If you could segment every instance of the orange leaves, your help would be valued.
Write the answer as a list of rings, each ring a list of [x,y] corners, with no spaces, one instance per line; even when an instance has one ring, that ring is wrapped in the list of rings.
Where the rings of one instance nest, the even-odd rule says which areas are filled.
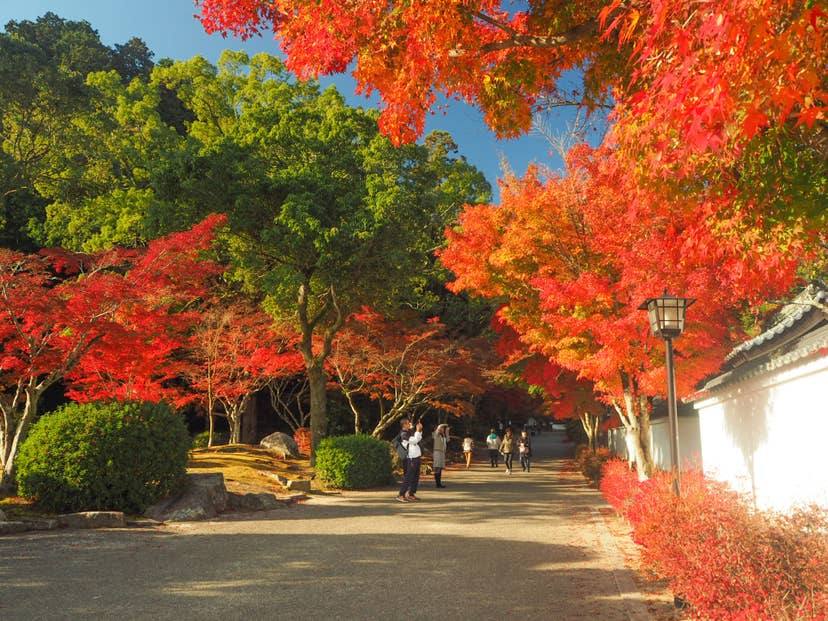
[[[621,98],[615,115],[618,122],[615,132],[622,146],[634,155],[649,154],[643,163],[652,167],[651,173],[663,174],[665,163],[673,175],[692,176],[706,162],[705,153],[715,154],[719,168],[738,158],[744,145],[766,127],[791,123],[808,125],[825,118],[828,95],[823,59],[827,56],[824,3],[808,8],[791,0],[760,2],[752,0],[708,1],[690,4],[679,0],[663,0],[658,10],[673,16],[668,20],[660,19],[654,14],[641,38],[637,40],[633,80]],[[663,128],[672,128],[674,140],[658,141]]]
[[[603,46],[593,36],[591,26],[602,3],[588,0],[558,10],[514,11],[514,7],[498,0],[412,0],[405,2],[382,2],[378,0],[280,0],[199,0],[202,21],[208,31],[232,32],[246,38],[271,26],[288,57],[288,67],[302,77],[345,71],[351,65],[359,93],[378,92],[382,100],[381,127],[396,143],[413,140],[422,133],[425,117],[435,105],[438,93],[479,105],[489,123],[502,136],[513,136],[529,130],[533,104],[541,94],[555,92],[555,82],[563,71],[586,65]]]
[[[682,374],[680,390],[686,391],[701,377],[715,370],[729,345],[729,326],[737,323],[743,306],[783,292],[793,282],[797,261],[804,253],[795,231],[767,230],[746,210],[735,210],[728,195],[696,204],[675,205],[635,186],[613,151],[580,148],[570,154],[566,178],[553,175],[544,178],[531,169],[523,180],[507,179],[500,207],[466,207],[458,229],[452,232],[440,260],[458,276],[452,288],[505,301],[497,316],[514,330],[526,350],[536,353],[594,383],[598,391],[620,398],[619,373],[624,373],[652,395],[664,391],[663,354],[658,352],[638,304],[668,288],[672,292],[700,299],[694,306],[686,337],[676,344],[687,368]]]

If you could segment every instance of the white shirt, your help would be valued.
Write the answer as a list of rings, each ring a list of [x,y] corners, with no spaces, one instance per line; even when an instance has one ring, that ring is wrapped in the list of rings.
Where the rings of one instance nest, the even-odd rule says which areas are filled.
[[[409,459],[421,457],[422,453],[421,449],[419,444],[422,439],[422,433],[419,431],[415,431],[409,438],[407,444],[408,451],[408,455]]]

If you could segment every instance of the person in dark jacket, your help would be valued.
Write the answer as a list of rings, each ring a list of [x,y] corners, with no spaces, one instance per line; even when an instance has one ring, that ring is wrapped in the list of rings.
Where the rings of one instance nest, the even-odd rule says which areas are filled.
[[[518,440],[518,446],[519,458],[522,470],[525,472],[530,472],[531,442],[526,430],[523,430],[519,439]]]
[[[401,443],[408,449],[408,459],[406,465],[405,475],[396,500],[400,502],[408,502],[418,500],[416,493],[418,489],[421,465],[421,456],[422,454],[420,444],[422,440],[423,424],[418,422],[413,433],[411,431],[411,422],[406,419],[402,421],[403,429],[400,435]]]

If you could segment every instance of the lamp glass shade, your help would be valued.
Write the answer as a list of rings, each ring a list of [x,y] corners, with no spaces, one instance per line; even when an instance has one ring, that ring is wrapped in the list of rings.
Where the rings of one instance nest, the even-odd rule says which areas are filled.
[[[666,294],[660,297],[648,299],[640,308],[647,310],[651,329],[654,335],[663,339],[670,339],[678,337],[683,332],[685,325],[686,308],[696,300],[692,299],[679,298]]]

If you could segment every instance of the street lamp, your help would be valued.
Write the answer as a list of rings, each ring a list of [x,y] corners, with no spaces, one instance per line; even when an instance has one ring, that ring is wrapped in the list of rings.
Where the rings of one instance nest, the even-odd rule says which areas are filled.
[[[647,299],[638,309],[647,311],[651,329],[654,335],[665,340],[666,348],[666,365],[668,389],[668,414],[670,433],[671,467],[674,473],[673,490],[676,495],[680,495],[680,480],[678,428],[677,418],[676,395],[672,340],[680,336],[684,329],[686,310],[696,299],[679,298],[668,295],[666,289],[661,297]]]

